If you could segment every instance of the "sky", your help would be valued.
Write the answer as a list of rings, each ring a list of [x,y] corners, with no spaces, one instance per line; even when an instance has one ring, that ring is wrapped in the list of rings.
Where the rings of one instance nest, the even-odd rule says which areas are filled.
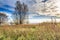
[[[23,2],[28,5],[29,11],[28,13],[29,13],[29,21],[30,23],[41,23],[41,22],[46,22],[49,21],[50,22],[51,21],[51,16],[47,16],[43,14],[39,11],[39,9],[41,5],[43,6],[42,4],[40,5],[41,2],[45,2],[49,0],[19,0],[22,4]],[[18,0],[0,0],[0,12],[6,13],[9,16],[10,21],[12,21],[12,19],[11,18],[13,17],[11,16],[13,12],[15,11],[14,8],[15,8],[15,3],[16,3],[16,1],[18,1]],[[58,10],[60,10],[59,8],[60,8],[59,4],[60,4],[59,0],[57,0],[58,3],[55,4],[59,7]],[[56,18],[57,20],[60,20],[60,18]],[[40,5],[40,6],[39,5]]]

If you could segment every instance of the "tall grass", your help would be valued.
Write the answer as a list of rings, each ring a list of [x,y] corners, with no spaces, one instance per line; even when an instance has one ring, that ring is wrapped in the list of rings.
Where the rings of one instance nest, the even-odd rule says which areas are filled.
[[[45,24],[37,25],[30,25],[28,26],[29,25],[25,26],[18,25],[20,26],[13,26],[15,27],[11,26],[9,26],[5,27],[7,26],[3,27],[4,26],[0,27],[0,40],[60,40],[60,25],[58,23],[55,28],[54,26],[47,23],[48,24],[43,25]]]

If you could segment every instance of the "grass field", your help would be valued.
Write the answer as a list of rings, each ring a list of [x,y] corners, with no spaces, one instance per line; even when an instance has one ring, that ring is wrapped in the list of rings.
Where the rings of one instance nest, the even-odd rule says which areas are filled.
[[[60,40],[60,23],[54,24],[56,25],[49,23],[43,23],[41,24],[35,24],[37,25],[33,24],[35,25],[30,24],[28,25],[29,24],[23,25],[25,24],[21,25],[14,25],[8,26],[10,25],[0,26],[0,40]]]

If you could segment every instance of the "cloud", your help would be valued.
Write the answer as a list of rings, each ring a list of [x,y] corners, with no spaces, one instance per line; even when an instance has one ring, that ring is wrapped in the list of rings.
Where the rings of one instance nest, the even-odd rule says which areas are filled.
[[[30,12],[36,12],[39,13],[41,16],[42,14],[44,15],[51,14],[51,13],[45,13],[45,14],[41,13],[41,10],[43,10],[44,7],[44,5],[43,5],[44,3],[41,2],[44,1],[44,0],[20,0],[22,4],[23,2],[28,5],[29,9]],[[0,3],[1,5],[0,6],[1,9],[0,11],[9,12],[12,13],[14,11],[15,4],[17,0],[0,0]],[[48,0],[45,0],[48,1]],[[50,0],[49,1],[50,1]],[[58,4],[58,3],[57,3]],[[59,8],[58,9],[59,9]],[[59,12],[59,11],[58,11]],[[53,15],[54,15],[54,14]]]

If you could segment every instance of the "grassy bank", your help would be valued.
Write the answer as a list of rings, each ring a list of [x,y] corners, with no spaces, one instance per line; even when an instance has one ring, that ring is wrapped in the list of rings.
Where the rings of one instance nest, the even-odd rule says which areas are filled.
[[[60,24],[53,25],[49,23],[41,23],[43,24],[30,25],[18,25],[6,26],[0,26],[0,40],[60,40]]]

